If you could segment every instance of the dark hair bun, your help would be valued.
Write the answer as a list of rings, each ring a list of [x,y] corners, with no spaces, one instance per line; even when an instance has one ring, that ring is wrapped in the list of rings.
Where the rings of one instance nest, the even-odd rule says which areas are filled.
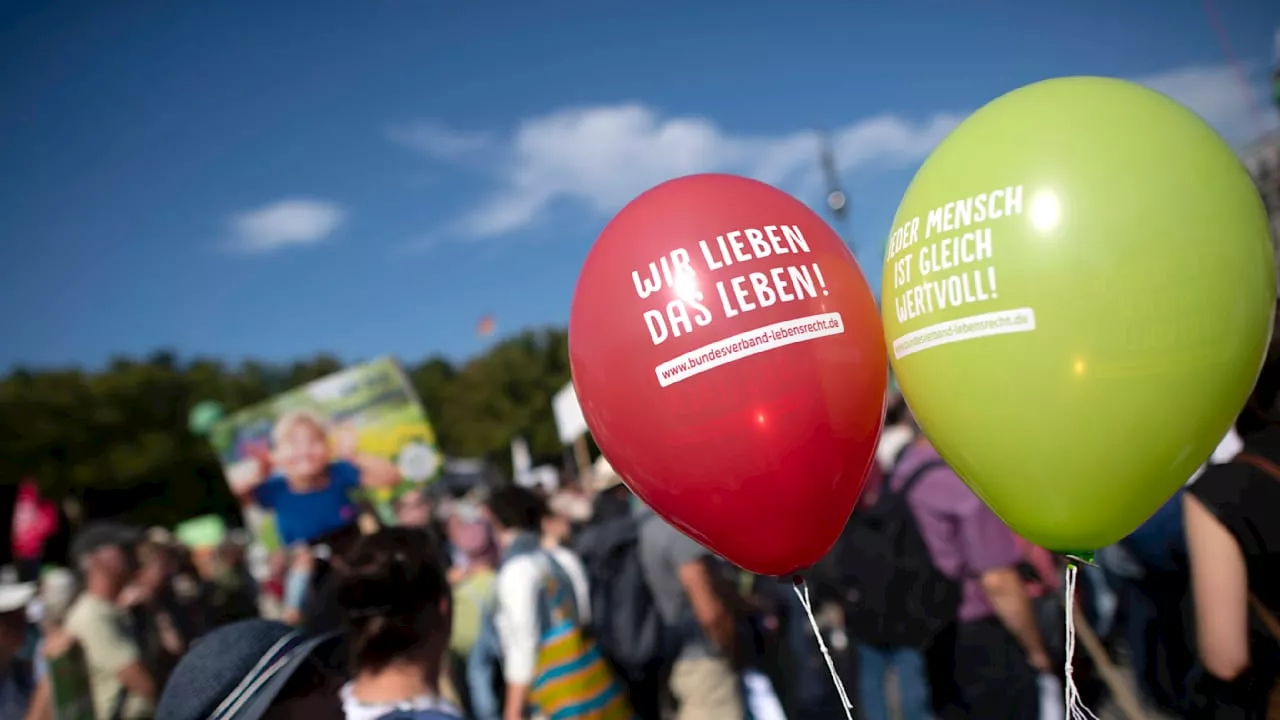
[[[338,568],[337,603],[342,608],[346,623],[351,631],[352,669],[378,669],[395,660],[412,657],[426,646],[431,638],[445,631],[440,614],[441,600],[449,597],[449,589],[440,560],[438,545],[433,535],[425,530],[410,528],[389,528],[362,538],[356,543]]]

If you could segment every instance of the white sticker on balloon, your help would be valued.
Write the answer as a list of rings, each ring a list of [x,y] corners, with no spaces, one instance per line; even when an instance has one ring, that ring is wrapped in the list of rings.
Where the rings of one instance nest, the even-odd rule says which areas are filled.
[[[935,324],[903,335],[893,341],[894,358],[899,359],[921,350],[970,339],[997,335],[1033,331],[1035,327],[1035,314],[1031,308],[1021,308],[1013,310],[998,311]]]
[[[655,370],[660,387],[667,387],[688,378],[741,359],[786,346],[843,333],[844,325],[842,315],[833,312],[813,315],[777,323],[725,338],[682,354],[657,366]]]
[[[999,282],[995,259],[999,253],[999,227],[1003,221],[1024,215],[1024,195],[1030,195],[1029,218],[1036,232],[1049,233],[1057,227],[1062,210],[1056,196],[1047,191],[1025,192],[1022,184],[994,189],[945,203],[904,222],[890,234],[885,263],[885,324],[897,323],[896,332],[902,333],[902,325],[962,307],[983,305],[999,299]],[[941,321],[899,335],[891,341],[895,360],[929,348],[975,338],[1035,330],[1035,315],[1031,307],[980,313],[953,320]]]

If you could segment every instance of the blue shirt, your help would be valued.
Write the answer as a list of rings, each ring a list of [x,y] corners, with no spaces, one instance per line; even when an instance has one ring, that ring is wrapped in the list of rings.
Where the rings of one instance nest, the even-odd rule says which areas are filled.
[[[339,460],[329,464],[327,471],[329,481],[326,487],[314,491],[298,493],[290,489],[284,476],[277,474],[272,476],[254,490],[253,499],[260,508],[274,511],[278,533],[283,544],[289,545],[302,541],[311,541],[320,536],[346,526],[355,519],[359,509],[350,497],[350,492],[360,486],[360,470],[350,462]]]
[[[1187,552],[1182,510],[1183,491],[1179,490],[1140,527],[1119,543],[1126,550],[1148,571],[1168,573],[1185,573]]]
[[[34,680],[29,673],[24,673],[21,662],[16,660],[11,665],[7,672],[0,674],[0,718],[23,718],[27,712],[34,685]]]

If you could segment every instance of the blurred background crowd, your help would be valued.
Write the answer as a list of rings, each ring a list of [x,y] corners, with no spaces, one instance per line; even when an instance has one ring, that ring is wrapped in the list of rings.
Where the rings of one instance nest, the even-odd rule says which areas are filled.
[[[368,248],[297,271],[250,273],[208,289],[205,261],[160,259],[185,196],[171,195],[147,222],[107,221],[102,207],[67,213],[46,196],[61,139],[38,134],[102,117],[127,178],[145,158],[157,188],[222,166],[203,154],[164,175],[165,151],[140,152],[123,138],[176,132],[172,118],[125,102],[171,86],[207,122],[219,83],[148,80],[137,93],[109,84],[171,65],[144,54],[153,43],[187,43],[183,32],[129,35],[154,17],[139,10],[83,23],[67,2],[51,10],[0,1],[0,58],[17,71],[0,92],[0,155],[21,171],[0,182],[1,286],[12,307],[0,329],[11,368],[0,381],[0,535],[13,538],[0,552],[0,720],[523,720],[806,720],[844,717],[843,698],[828,669],[827,651],[858,718],[1060,720],[1068,680],[1100,718],[1280,718],[1280,525],[1280,363],[1273,352],[1239,421],[1196,477],[1128,539],[1098,552],[1066,603],[1063,559],[1018,537],[940,460],[895,389],[867,489],[839,543],[802,579],[759,577],[732,567],[643,506],[560,403],[570,379],[566,333],[557,327],[502,334],[485,303],[496,297],[516,326],[546,321],[526,306],[564,294],[579,263],[533,241],[547,266],[532,271],[519,254],[499,278],[446,254],[474,244],[417,239],[413,251],[445,245],[434,273],[408,263],[370,265]],[[426,121],[385,133],[426,158],[506,178],[487,215],[459,218],[463,240],[488,239],[546,219],[560,202],[606,209],[667,176],[702,169],[813,180],[789,188],[821,204],[861,259],[880,250],[852,232],[889,217],[853,218],[851,196],[885,205],[884,183],[841,179],[857,168],[916,162],[955,121],[947,116],[909,124],[884,114],[834,133],[731,137],[700,118],[660,117],[645,105],[617,105],[532,117],[506,142]],[[190,319],[250,288],[271,292],[243,301],[264,319],[268,357],[288,356],[276,340],[319,337],[342,352],[289,363],[229,362],[168,352],[66,370],[53,337],[97,337],[96,319],[66,331],[65,312],[18,309],[56,296],[107,306],[123,295],[96,280],[97,245],[69,251],[59,238],[76,221],[76,234],[110,248],[117,232],[145,237],[108,275],[148,291],[138,308],[195,303],[167,338],[208,332],[251,345],[252,311],[202,324]],[[456,352],[393,368],[407,416],[385,453],[338,412],[327,418],[268,404],[351,369],[352,347],[421,346],[404,294],[440,282],[437,323],[485,350],[462,362]],[[1204,5],[1228,64],[1189,67],[1149,83],[1185,100],[1235,142],[1280,235],[1280,133],[1268,103],[1280,106],[1280,67],[1235,57],[1210,2]],[[325,244],[349,218],[343,205],[295,197],[235,215],[226,249],[239,259]],[[270,105],[287,74],[258,71],[289,44],[244,33],[211,43],[249,58],[249,77],[265,77],[260,125],[302,143],[310,133],[272,119],[296,111],[313,121],[334,106],[376,107],[368,98],[302,95],[289,109]],[[567,46],[608,56],[629,54],[549,28],[546,44],[486,76],[540,72],[542,81],[570,72],[537,64]],[[307,85],[357,90],[420,87],[420,65],[401,78],[330,65]],[[388,40],[401,24],[363,17],[367,56],[426,45],[415,32]],[[1243,0],[1227,10],[1237,29],[1271,28],[1270,3]],[[131,184],[112,179],[74,192],[129,211]],[[47,120],[50,93],[67,88],[106,101]],[[308,24],[294,37],[311,65],[341,44]],[[484,83],[442,59],[426,65],[467,87],[437,96],[458,104]],[[451,213],[466,185],[426,175],[439,211]],[[663,16],[653,30],[686,50],[705,38]],[[658,84],[668,89],[699,64],[673,52]],[[509,58],[510,10],[481,55]],[[758,89],[775,80],[763,66],[746,72],[750,108],[759,111]],[[1014,32],[1030,53],[1053,24],[1028,21]],[[344,342],[380,315],[396,316],[388,335]],[[334,187],[364,183],[359,161],[342,158]],[[926,45],[955,48],[955,25],[939,21]],[[439,48],[461,45],[446,17],[430,29]],[[135,307],[104,335],[152,325]],[[786,33],[757,17],[753,48]],[[777,80],[777,90],[826,97],[819,85]],[[249,137],[243,164],[257,178],[262,143]],[[1102,19],[1082,16],[1090,43],[1110,37]],[[507,99],[536,84],[522,77],[487,95]],[[212,402],[218,407],[196,433],[191,408]],[[745,63],[737,35],[714,55]],[[63,66],[56,52],[104,49]],[[75,184],[120,175],[75,169]],[[576,71],[610,76],[601,64],[574,60]],[[792,56],[820,46],[797,31]],[[996,58],[963,70],[976,76],[1009,61]],[[111,111],[127,105],[134,121],[111,124]],[[273,165],[311,169],[298,152]],[[638,167],[640,178],[621,186],[608,179]],[[726,35],[721,10],[700,21]],[[988,87],[945,102],[972,106]],[[173,25],[217,32],[216,20]],[[607,15],[597,26],[630,26]],[[744,163],[757,150],[771,162]],[[1062,620],[1073,605],[1074,633]]]
[[[246,532],[232,529],[214,543],[191,547],[166,529],[92,519],[78,528],[60,554],[54,546],[0,576],[0,718],[403,717],[465,717],[498,720],[526,717],[530,707],[559,708],[533,717],[748,718],[829,718],[843,713],[803,607],[789,580],[748,575],[722,562],[642,506],[601,457],[584,471],[517,485],[490,470],[401,495],[387,527],[351,525],[296,545],[256,554]],[[1013,535],[940,461],[898,397],[891,404],[870,486],[842,540],[820,565],[805,573],[817,624],[860,718],[1059,717],[1064,652],[1061,560]],[[1262,627],[1251,650],[1225,647],[1205,635],[1214,615],[1230,614],[1233,599],[1195,582],[1195,564],[1222,561],[1204,552],[1246,553],[1254,593],[1274,603],[1275,583],[1253,574],[1273,572],[1280,540],[1265,518],[1278,509],[1280,483],[1265,474],[1244,474],[1229,460],[1243,447],[1280,465],[1279,425],[1273,411],[1280,366],[1270,362],[1251,404],[1201,476],[1129,539],[1100,553],[1077,589],[1078,631],[1091,637],[1074,661],[1074,678],[1086,703],[1106,717],[1264,717],[1266,693],[1276,679],[1277,646]],[[884,541],[862,518],[890,514],[895,497],[905,497],[916,539],[868,553],[866,544]],[[960,590],[954,604],[902,601],[903,587],[919,590],[935,570]],[[1188,504],[1209,508],[1240,541],[1235,549],[1213,550]],[[866,623],[867,606],[898,623]],[[546,667],[557,651],[567,668],[560,677]]]

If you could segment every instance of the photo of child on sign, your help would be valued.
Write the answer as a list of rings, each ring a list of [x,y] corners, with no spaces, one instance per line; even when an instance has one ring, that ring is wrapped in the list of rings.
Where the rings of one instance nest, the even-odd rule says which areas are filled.
[[[334,543],[357,532],[356,521],[366,514],[372,523],[389,520],[388,504],[401,490],[433,479],[439,467],[434,435],[423,411],[399,367],[390,359],[355,366],[229,416],[213,428],[210,439],[221,457],[231,491],[246,510],[252,530],[264,544],[290,546]],[[273,533],[262,516],[273,519]]]

